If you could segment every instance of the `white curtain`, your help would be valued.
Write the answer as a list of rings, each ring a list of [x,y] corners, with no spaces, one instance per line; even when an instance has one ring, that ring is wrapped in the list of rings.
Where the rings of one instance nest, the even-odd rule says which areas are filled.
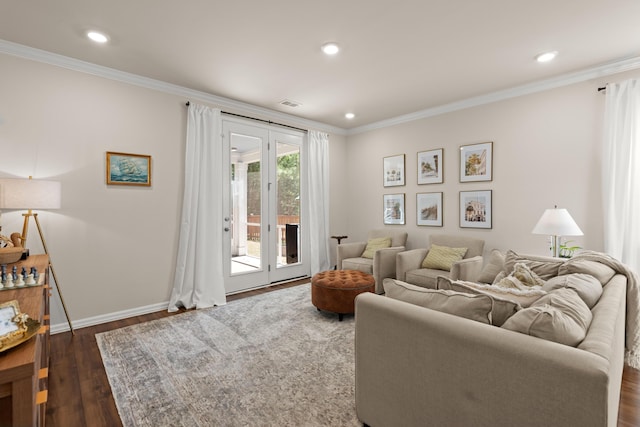
[[[308,153],[309,164],[308,169],[310,225],[310,268],[312,276],[321,271],[328,270],[330,266],[329,239],[329,153],[328,142],[329,138],[328,134],[309,130]]]
[[[223,272],[222,231],[223,218],[221,202],[223,196],[222,173],[223,150],[221,140],[221,110],[190,103],[188,110],[185,167],[184,192],[178,251],[175,272],[174,285],[168,308],[169,311],[177,311],[179,307],[192,308],[204,308],[226,304]]]
[[[640,80],[631,79],[618,84],[609,84],[606,89],[603,166],[604,225],[605,252],[624,263],[636,271],[640,271],[640,223],[637,216],[640,211]]]

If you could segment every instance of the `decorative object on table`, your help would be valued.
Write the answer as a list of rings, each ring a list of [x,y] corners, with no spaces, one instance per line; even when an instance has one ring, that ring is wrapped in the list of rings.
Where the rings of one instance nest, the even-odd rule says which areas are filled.
[[[551,241],[550,252],[553,257],[559,257],[560,241],[561,236],[580,236],[584,234],[566,209],[560,208],[556,206],[552,209],[546,209],[532,231],[533,234],[541,234],[551,236]]]
[[[19,238],[23,248],[26,248],[27,236],[29,222],[29,218],[34,218],[44,251],[48,255],[49,261],[49,266],[72,334],[74,334],[74,332],[54,267],[46,243],[38,217],[38,213],[34,213],[33,210],[61,209],[61,186],[60,182],[43,180],[34,180],[31,176],[27,179],[0,179],[0,209],[28,210],[23,214],[24,218],[23,231]]]
[[[25,313],[21,313],[16,299],[11,301],[0,304],[0,352],[7,350],[25,342],[36,334],[40,327],[40,323],[36,320],[32,319]]]
[[[430,226],[443,227],[443,192],[433,192],[431,193],[416,193],[417,223],[418,226]]]
[[[383,183],[384,187],[399,186],[405,186],[405,154],[397,155],[383,158]]]
[[[488,229],[492,228],[492,190],[483,190],[481,191],[461,191],[459,205],[459,226],[462,228],[483,228]]]
[[[492,181],[492,142],[478,144],[466,145],[460,147],[460,182]]]
[[[574,241],[564,241],[566,242],[560,244],[559,247],[559,251],[558,256],[561,258],[572,258],[576,250],[582,249],[582,247],[575,245],[568,245]]]
[[[405,224],[405,196],[404,192],[399,194],[387,194],[383,195],[383,220],[384,224]]]
[[[432,184],[443,183],[444,167],[443,148],[434,150],[419,152],[417,154],[417,182],[419,185],[426,184]]]
[[[145,186],[151,186],[151,155],[146,155],[112,152],[106,152],[106,183],[109,185],[122,185]]]
[[[6,247],[0,248],[0,265],[11,264],[19,261],[22,257],[25,248],[12,246],[10,247]]]

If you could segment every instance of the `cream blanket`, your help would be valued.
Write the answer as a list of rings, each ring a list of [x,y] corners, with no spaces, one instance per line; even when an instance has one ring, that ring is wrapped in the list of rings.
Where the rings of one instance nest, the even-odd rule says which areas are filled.
[[[625,363],[633,368],[640,369],[640,294],[639,290],[640,282],[638,274],[624,264],[608,255],[603,253],[592,251],[582,251],[567,261],[566,264],[582,260],[586,260],[598,262],[610,267],[618,273],[627,276],[626,309],[625,352]]]

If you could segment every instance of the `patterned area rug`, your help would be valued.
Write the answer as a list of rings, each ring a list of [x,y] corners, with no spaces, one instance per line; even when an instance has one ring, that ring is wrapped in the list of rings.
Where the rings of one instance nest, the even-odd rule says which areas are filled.
[[[96,337],[123,426],[361,426],[355,414],[354,397],[354,317],[347,316],[339,323],[337,315],[317,311],[310,301],[310,284],[283,289],[231,302],[224,306],[195,311],[99,334]]]

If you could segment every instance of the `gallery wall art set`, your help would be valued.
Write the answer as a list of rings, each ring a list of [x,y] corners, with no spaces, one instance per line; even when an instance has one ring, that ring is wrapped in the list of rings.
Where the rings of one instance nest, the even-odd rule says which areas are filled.
[[[493,142],[488,142],[461,146],[459,158],[459,180],[460,184],[476,182],[490,182],[493,178]],[[484,190],[464,191],[460,190],[459,195],[459,227],[464,228],[477,228],[492,229],[492,190]],[[444,149],[440,148],[417,153],[417,185],[444,184]],[[443,192],[418,192],[416,196],[416,217],[417,225],[443,227]],[[404,186],[406,181],[405,154],[383,157],[383,187]],[[406,224],[405,205],[405,193],[383,194],[383,224]]]

